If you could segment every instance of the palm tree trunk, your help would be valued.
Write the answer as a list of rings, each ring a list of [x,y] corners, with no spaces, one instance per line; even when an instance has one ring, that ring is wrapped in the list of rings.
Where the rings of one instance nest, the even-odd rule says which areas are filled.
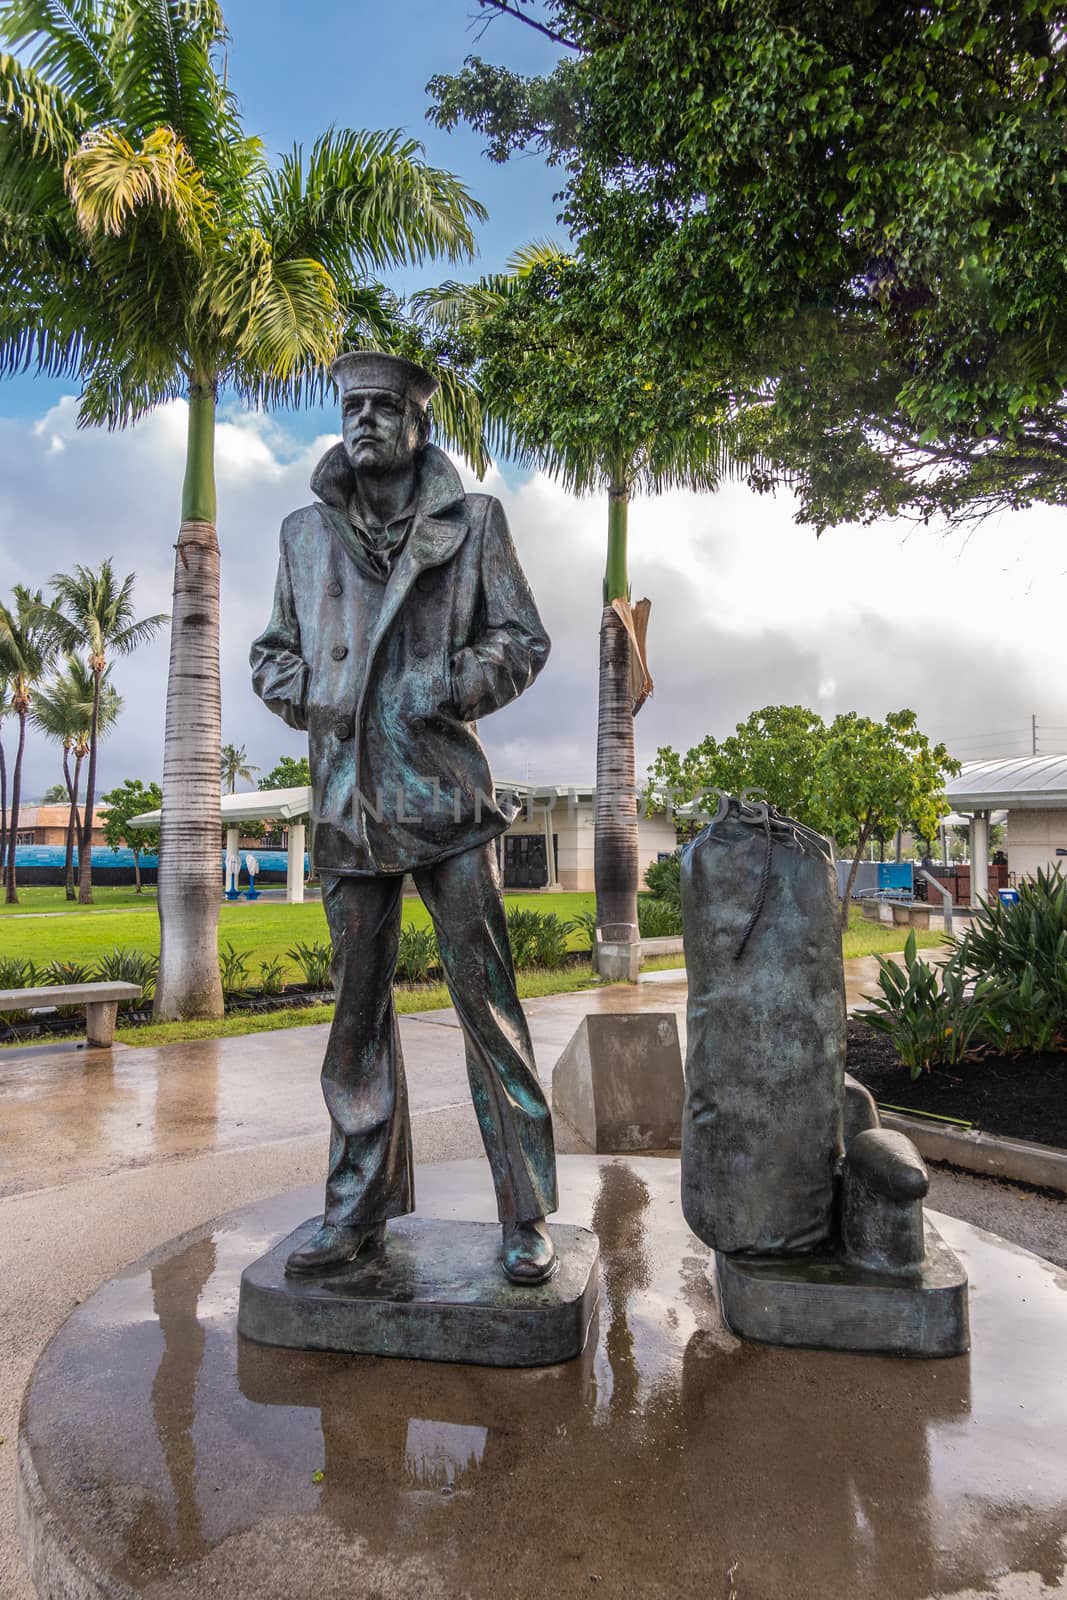
[[[6,883],[5,899],[8,904],[18,904],[16,865],[18,821],[20,808],[22,765],[26,731],[27,709],[23,708],[18,711],[19,732],[12,778],[11,809],[9,819],[7,860],[5,873]]]
[[[135,891],[138,895],[142,893],[142,885],[139,861],[139,849],[135,848],[133,850],[135,878]]]
[[[78,889],[78,901],[82,904],[92,904],[91,854],[94,817],[99,710],[103,673],[103,667],[93,666],[93,699],[91,717],[85,806],[79,836]]]
[[[600,636],[594,858],[597,926],[604,941],[630,943],[637,941],[638,833],[629,637],[625,626],[610,605],[613,599],[628,597],[627,546],[629,491],[621,473],[617,473],[610,489],[608,555]]]
[[[73,864],[74,845],[76,837],[80,839],[80,821],[78,809],[78,796],[80,785],[80,772],[83,758],[80,753],[76,753],[73,782],[67,777],[70,804],[65,853],[65,896],[68,901],[74,901],[76,897]],[[67,755],[64,751],[64,771],[67,776]]]
[[[6,864],[7,832],[8,815],[7,804],[7,776],[6,757],[2,742],[0,740],[0,874],[4,871]]]
[[[153,1013],[158,1020],[222,1016],[223,1003],[218,964],[217,935],[220,894],[219,840],[221,832],[219,776],[221,741],[221,705],[219,647],[220,556],[216,528],[214,461],[215,389],[212,382],[196,382],[190,389],[187,459],[180,532],[177,545],[165,727],[163,792],[158,879],[161,949]]]

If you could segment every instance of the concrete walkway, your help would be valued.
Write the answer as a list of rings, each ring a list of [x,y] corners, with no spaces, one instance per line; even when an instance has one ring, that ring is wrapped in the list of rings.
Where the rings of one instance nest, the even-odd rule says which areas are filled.
[[[0,1054],[0,1386],[0,1594],[7,1600],[33,1600],[14,1529],[15,1440],[20,1399],[39,1351],[71,1310],[106,1278],[163,1242],[229,1209],[322,1178],[326,1138],[318,1075],[326,1028],[308,1027],[155,1048],[88,1051],[71,1047]],[[423,1163],[480,1155],[481,1146],[466,1084],[462,1038],[453,1011],[404,1016],[400,1025],[409,1083],[416,1161]],[[933,1207],[976,1223],[1067,1265],[1067,1205],[997,1182],[934,1172],[931,1199]],[[539,1070],[545,1082],[583,1015],[591,1011],[665,1010],[684,1018],[686,990],[684,971],[649,973],[636,988],[614,987],[526,1002]],[[851,1006],[873,987],[877,961],[847,962]],[[557,1142],[562,1151],[579,1151],[581,1142],[557,1118]]]

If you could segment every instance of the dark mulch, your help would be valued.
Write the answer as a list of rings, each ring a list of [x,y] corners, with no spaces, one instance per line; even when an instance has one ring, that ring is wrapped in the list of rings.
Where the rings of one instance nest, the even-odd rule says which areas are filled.
[[[1067,1055],[1059,1053],[983,1057],[951,1069],[933,1070],[913,1081],[891,1042],[862,1022],[849,1020],[847,1068],[880,1102],[968,1121],[984,1131],[1033,1140],[1052,1146],[1067,1147]]]

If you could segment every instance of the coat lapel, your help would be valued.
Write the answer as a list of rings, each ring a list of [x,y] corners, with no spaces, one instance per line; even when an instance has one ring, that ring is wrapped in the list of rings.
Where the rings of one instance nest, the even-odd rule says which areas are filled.
[[[421,572],[444,563],[458,550],[469,530],[469,519],[464,510],[447,517],[434,517],[417,511],[410,534],[389,575],[378,616],[368,646],[364,683],[369,682],[371,666],[376,653],[416,579]]]

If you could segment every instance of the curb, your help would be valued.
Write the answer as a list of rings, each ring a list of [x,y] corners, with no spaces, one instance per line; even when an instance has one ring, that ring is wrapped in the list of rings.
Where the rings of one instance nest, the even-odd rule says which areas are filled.
[[[1067,1195],[1067,1150],[1027,1141],[973,1131],[933,1125],[922,1120],[879,1110],[882,1127],[903,1132],[915,1145],[924,1158],[946,1162],[979,1175],[994,1176],[1056,1190]]]

